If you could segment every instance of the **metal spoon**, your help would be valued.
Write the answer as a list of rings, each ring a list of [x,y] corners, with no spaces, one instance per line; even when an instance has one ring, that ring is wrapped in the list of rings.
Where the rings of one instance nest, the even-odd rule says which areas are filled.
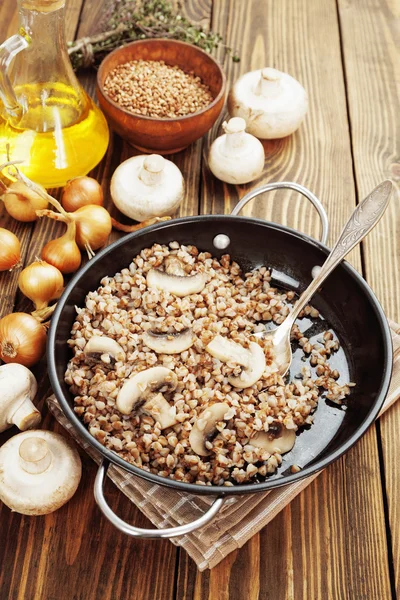
[[[272,331],[256,333],[255,337],[269,338],[273,341],[275,360],[278,370],[282,376],[286,374],[292,361],[292,354],[290,340],[291,329],[299,313],[308,303],[314,294],[332,271],[354,247],[360,243],[379,221],[383,215],[388,205],[392,187],[391,181],[387,180],[380,184],[357,206],[342,231],[337,241],[317,275],[302,294],[282,324]]]

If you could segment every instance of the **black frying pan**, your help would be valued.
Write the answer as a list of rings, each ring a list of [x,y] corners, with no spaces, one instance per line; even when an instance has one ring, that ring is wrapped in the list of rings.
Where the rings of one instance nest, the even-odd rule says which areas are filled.
[[[155,243],[166,244],[174,240],[184,244],[191,244],[218,257],[227,252],[246,271],[265,265],[272,268],[273,284],[300,292],[310,283],[313,268],[323,263],[330,249],[310,237],[287,228],[257,219],[234,216],[211,215],[182,218],[156,225],[125,236],[100,252],[75,275],[66,288],[52,317],[48,340],[48,358],[50,379],[57,398],[64,412],[79,434],[104,457],[96,479],[95,494],[99,506],[109,520],[125,533],[139,537],[171,537],[188,533],[210,521],[223,503],[227,495],[261,492],[297,481],[322,469],[346,452],[365,432],[377,416],[386,396],[391,378],[392,350],[390,331],[383,311],[373,293],[361,276],[347,262],[342,262],[329,277],[312,301],[327,322],[308,323],[314,328],[306,333],[308,337],[316,336],[330,326],[340,339],[341,348],[331,361],[347,381],[357,382],[344,409],[320,399],[313,426],[299,435],[293,450],[286,455],[278,472],[264,481],[232,487],[195,485],[164,478],[147,472],[125,461],[96,440],[73,411],[73,397],[64,381],[64,374],[71,354],[67,344],[73,323],[76,317],[75,306],[83,306],[86,294],[97,288],[103,276],[111,276],[128,265],[136,254]],[[208,512],[195,522],[166,530],[142,530],[127,524],[114,514],[106,503],[103,493],[104,478],[111,462],[135,475],[179,491],[200,495],[218,495],[217,499]],[[327,226],[326,215],[318,200],[306,188],[290,183],[266,185],[248,194],[237,207],[236,212],[250,199],[261,192],[282,187],[291,188],[303,194],[316,206],[323,222],[323,236],[326,240]],[[295,352],[291,375],[299,371],[299,360]],[[289,471],[292,464],[300,465],[303,470],[294,474]]]

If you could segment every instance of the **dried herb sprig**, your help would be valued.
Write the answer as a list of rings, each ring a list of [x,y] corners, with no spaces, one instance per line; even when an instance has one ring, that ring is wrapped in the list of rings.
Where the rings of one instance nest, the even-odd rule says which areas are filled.
[[[106,12],[101,24],[101,31],[93,36],[79,39],[69,43],[69,54],[74,68],[97,66],[106,54],[123,44],[137,40],[149,38],[169,38],[184,41],[195,45],[210,53],[220,47],[224,47],[227,53],[231,54],[234,62],[238,62],[240,59],[237,53],[223,43],[223,39],[218,33],[207,31],[191,22],[179,12],[175,11],[171,3],[167,0],[153,0],[147,1],[142,4],[134,0],[113,0]]]

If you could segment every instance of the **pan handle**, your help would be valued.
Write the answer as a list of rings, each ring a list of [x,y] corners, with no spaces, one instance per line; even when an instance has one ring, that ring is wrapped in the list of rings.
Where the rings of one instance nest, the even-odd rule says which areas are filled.
[[[103,459],[99,467],[96,477],[94,487],[94,494],[96,502],[104,515],[113,525],[123,533],[136,538],[170,538],[185,535],[194,531],[209,523],[218,513],[225,501],[225,497],[219,496],[205,513],[193,522],[178,526],[164,529],[149,529],[139,528],[129,524],[124,521],[113,512],[109,506],[104,496],[104,484],[108,468],[110,464],[107,459]]]
[[[319,215],[322,224],[321,243],[326,244],[328,235],[329,225],[327,214],[320,201],[314,194],[302,185],[291,182],[277,182],[275,183],[270,183],[262,186],[251,191],[242,198],[232,211],[231,215],[237,215],[250,200],[262,193],[278,189],[291,189],[298,192],[307,198],[313,205],[316,209]]]

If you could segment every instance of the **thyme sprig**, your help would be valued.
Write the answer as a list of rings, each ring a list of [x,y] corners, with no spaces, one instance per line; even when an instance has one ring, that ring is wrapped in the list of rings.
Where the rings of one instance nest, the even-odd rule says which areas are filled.
[[[226,52],[231,55],[234,62],[239,62],[240,59],[236,51],[225,45],[221,35],[212,31],[205,31],[202,27],[195,25],[178,11],[177,13],[169,0],[151,0],[141,3],[136,0],[114,0],[106,11],[100,27],[100,32],[90,37],[85,37],[69,43],[69,53],[74,69],[99,65],[104,56],[121,45],[132,41],[150,38],[169,38],[184,41],[195,45],[210,53],[220,47],[225,48]]]

